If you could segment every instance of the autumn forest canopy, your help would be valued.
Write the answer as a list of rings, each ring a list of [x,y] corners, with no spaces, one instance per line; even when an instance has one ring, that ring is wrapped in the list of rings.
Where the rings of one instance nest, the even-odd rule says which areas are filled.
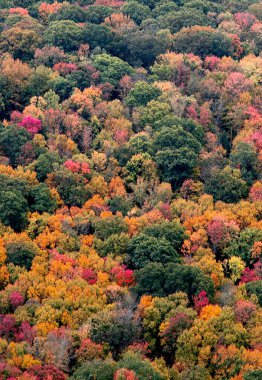
[[[262,3],[258,0],[84,0],[74,1],[0,0],[0,380],[262,380],[262,101]]]

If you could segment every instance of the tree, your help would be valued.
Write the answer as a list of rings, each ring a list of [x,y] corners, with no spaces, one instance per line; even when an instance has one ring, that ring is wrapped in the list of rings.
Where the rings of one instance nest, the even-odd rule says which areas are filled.
[[[164,53],[171,45],[171,39],[169,30],[160,31],[156,34],[146,29],[144,30],[134,30],[134,32],[125,36],[125,40],[128,50],[126,57],[129,63],[135,66],[143,66],[147,68],[154,63],[155,60],[158,55]]]
[[[256,281],[248,283],[246,285],[247,292],[250,294],[255,294],[257,296],[260,307],[262,304],[262,280],[258,280],[260,281]]]
[[[179,186],[191,173],[197,162],[197,156],[200,150],[201,146],[197,140],[188,132],[179,127],[175,127],[171,128],[164,128],[158,133],[157,133],[154,141],[154,145],[156,152],[156,163],[157,163],[162,177],[164,181],[172,183],[174,187]]]
[[[183,8],[176,12],[170,12],[159,18],[159,22],[162,28],[164,27],[169,29],[173,33],[177,33],[183,28],[191,27],[195,25],[204,26],[212,26],[212,21],[206,17],[206,15],[199,9],[190,9],[190,4],[187,8]]]
[[[211,279],[205,275],[199,268],[193,268],[189,266],[184,266],[177,264],[173,264],[171,263],[166,266],[166,271],[167,275],[164,287],[166,292],[173,293],[179,291],[185,292],[188,296],[192,303],[193,297],[198,294],[201,290],[205,290],[209,299],[212,300],[214,295],[214,285]]]
[[[14,230],[19,231],[23,229],[26,226],[27,218],[28,205],[25,199],[21,193],[16,193],[12,191],[0,191],[1,196],[0,205],[0,218],[1,222],[5,225],[10,225]]]
[[[68,52],[76,50],[83,41],[83,31],[81,27],[74,22],[69,20],[63,20],[61,21],[54,21],[50,23],[44,34],[44,39],[47,44],[59,47],[63,49]]]
[[[257,19],[261,21],[262,19],[262,15],[261,4],[257,3],[253,3],[255,4],[251,4],[248,9],[249,12],[254,15]]]
[[[214,295],[214,286],[212,281],[209,277],[205,276],[200,269],[182,265],[170,263],[165,266],[157,263],[150,263],[136,273],[136,278],[137,282],[136,291],[140,294],[151,294],[154,296],[163,296],[181,291],[187,294],[191,302],[193,302],[193,297],[198,294],[201,290],[205,290],[209,299],[212,299]]]
[[[114,373],[114,380],[125,380],[127,379],[132,380],[136,380],[138,379],[134,371],[123,368],[119,369]]]
[[[8,242],[6,247],[7,251],[7,262],[12,263],[19,266],[24,267],[28,270],[30,270],[32,263],[32,262],[34,258],[37,253],[37,247],[31,242],[27,239],[25,239],[21,234],[21,238],[19,235],[15,237]]]
[[[132,205],[130,201],[125,198],[120,196],[116,196],[109,201],[109,205],[110,209],[114,214],[118,212],[120,212],[124,215],[122,216],[126,216],[130,210]]]
[[[161,326],[161,345],[163,346],[163,350],[165,354],[169,355],[174,355],[176,348],[177,339],[182,332],[186,329],[190,328],[193,323],[193,319],[190,314],[183,310],[184,311],[177,311],[174,316],[170,317],[168,321],[163,323]]]
[[[118,56],[121,58],[124,58],[126,51],[126,47],[124,43],[123,38],[117,33],[107,26],[102,24],[98,25],[90,23],[86,23],[86,25],[83,30],[84,36],[84,42],[89,44],[92,49],[106,49],[107,52],[113,55]]]
[[[252,301],[238,300],[235,306],[235,311],[236,319],[237,321],[243,323],[241,324],[246,324],[254,314],[256,311],[256,306]]]
[[[207,369],[204,367],[196,365],[192,365],[187,368],[181,372],[180,377],[181,375],[181,379],[192,380],[198,379],[199,380],[211,380],[211,378],[208,369]]]
[[[230,156],[230,160],[232,164],[232,167],[240,169],[242,178],[244,179],[249,186],[252,185],[253,181],[258,178],[259,168],[259,163],[255,149],[249,144],[242,142],[240,142],[232,152]]]
[[[86,10],[76,4],[71,5],[67,4],[68,5],[63,5],[58,11],[50,14],[47,21],[51,22],[55,21],[68,20],[72,21],[76,23],[81,23],[86,21],[87,19],[87,14]]]
[[[115,365],[113,361],[112,361],[93,360],[95,361],[87,361],[85,362],[75,371],[70,379],[73,380],[91,380],[95,379],[108,380],[112,380],[113,378],[114,373],[115,369]]]
[[[187,236],[185,233],[185,229],[180,223],[175,221],[171,222],[165,221],[146,226],[143,230],[143,234],[159,239],[163,238],[170,242],[175,250],[179,251],[181,247],[184,240]]]
[[[40,184],[32,188],[29,194],[29,206],[32,211],[44,212],[48,212],[51,213],[56,209],[57,203],[55,199],[51,196],[50,190],[46,184],[42,183],[40,183]]]
[[[34,56],[36,64],[42,64],[48,67],[52,67],[56,64],[60,62],[64,62],[67,58],[66,55],[63,50],[57,47],[53,46],[46,46],[41,49],[40,48],[36,48]]]
[[[113,355],[113,359],[117,359],[122,351],[138,338],[139,334],[139,326],[138,321],[135,320],[133,312],[130,308],[123,306],[122,309],[120,305],[120,308],[111,314],[99,313],[91,319],[91,332],[90,336],[92,340],[96,343],[106,343],[108,344]]]
[[[262,374],[262,370],[258,369],[254,370],[251,370],[246,372],[243,377],[244,379],[245,380],[259,380],[261,378]]]
[[[173,50],[179,53],[192,53],[201,57],[204,58],[204,57],[214,55],[218,57],[229,56],[234,54],[232,42],[229,37],[218,31],[209,27],[192,26],[191,28],[185,28],[175,34],[173,42]]]
[[[110,7],[102,5],[90,5],[88,8],[88,12],[86,12],[86,21],[93,24],[101,24],[104,20],[105,18],[109,16],[113,13],[113,9]]]
[[[262,239],[262,230],[255,228],[246,228],[241,231],[240,234],[231,241],[224,250],[224,254],[229,257],[237,256],[241,258],[247,265],[249,265],[254,262],[257,261],[258,257],[256,257],[254,246],[256,242],[260,242]]]
[[[124,14],[128,15],[139,25],[140,25],[142,21],[150,18],[151,12],[150,8],[146,5],[142,4],[140,4],[136,1],[128,1],[130,2],[124,4],[121,8],[121,12]]]
[[[0,218],[1,222],[5,225],[9,225],[16,231],[20,231],[25,227],[27,220],[27,213],[29,210],[28,203],[26,197],[28,190],[28,185],[24,180],[14,179],[8,177],[0,174],[1,181],[0,198]]]
[[[37,174],[37,179],[40,181],[44,181],[47,177],[48,174],[52,173],[55,169],[55,163],[59,163],[61,161],[57,153],[46,152],[39,155],[39,156],[35,162],[34,165],[35,170]]]
[[[242,273],[245,268],[245,264],[241,258],[240,257],[232,256],[228,261],[229,271],[230,269],[230,275],[231,279],[235,282],[240,278]]]
[[[11,53],[15,59],[19,58],[20,59],[29,59],[33,57],[36,48],[40,45],[41,41],[40,33],[39,33],[31,28],[25,29],[27,28],[19,27],[18,24],[8,29],[1,34],[0,47],[1,50]]]
[[[34,365],[27,369],[26,373],[36,376],[36,380],[43,380],[49,378],[47,379],[54,380],[66,380],[66,378],[65,374],[54,366],[46,364],[42,366],[40,365]]]
[[[149,125],[153,127],[154,128],[156,124],[161,122],[161,121],[166,115],[171,114],[171,108],[169,104],[161,102],[157,100],[151,100],[142,111],[141,120],[141,122],[143,126]]]
[[[160,1],[161,0],[136,0],[138,3],[143,4],[148,6],[152,9],[156,7]]]
[[[186,147],[179,149],[172,149],[168,148],[163,150],[158,151],[156,155],[156,162],[160,171],[162,180],[166,182],[171,182],[174,188],[176,188],[191,174],[193,169],[196,165],[197,155],[188,148]]]
[[[184,146],[189,148],[192,151],[197,154],[200,152],[201,146],[199,142],[194,138],[192,134],[186,131],[181,127],[175,127],[169,128],[164,128],[158,133],[156,135],[154,143],[155,149],[157,151],[161,151],[167,149],[179,149]]]
[[[142,234],[140,234],[132,239],[128,247],[127,251],[128,257],[127,259],[129,264],[133,268],[138,269],[142,268],[146,265],[151,262],[159,262],[164,264],[170,262],[181,262],[178,254],[169,241],[164,238],[160,238],[152,237]]]
[[[131,66],[127,63],[116,57],[113,57],[109,55],[105,54],[100,54],[102,55],[98,55],[94,56],[93,63],[95,68],[101,72],[101,79],[102,83],[108,82],[115,86],[116,86],[121,78],[125,75],[129,75],[133,73],[133,70]]]
[[[240,170],[238,169],[233,169],[229,166],[228,166],[221,170],[214,168],[209,178],[205,183],[204,187],[205,191],[213,196],[215,201],[219,200],[230,203],[231,202],[238,202],[241,198],[245,198],[247,195],[248,189],[247,185],[245,181],[241,179]]]
[[[146,82],[138,81],[133,88],[129,91],[128,95],[125,100],[127,105],[131,107],[145,106],[146,104],[152,100],[156,99],[161,93],[161,91],[156,87],[150,85]]]
[[[143,359],[139,354],[130,352],[127,352],[123,357],[117,364],[118,369],[119,368],[125,368],[131,370],[136,373],[138,380],[142,379],[163,380],[164,378],[160,373],[155,370],[148,359]]]
[[[54,174],[54,171],[50,177],[53,187],[56,187],[59,194],[66,205],[73,206],[82,206],[86,202],[89,197],[89,192],[86,187],[86,182],[84,178],[81,174],[75,173],[70,172],[68,169],[60,167]]]
[[[69,98],[73,91],[73,89],[75,82],[72,82],[70,79],[72,78],[67,79],[60,76],[57,76],[49,81],[49,85],[52,90],[62,99],[60,100],[64,100],[68,98]]]
[[[223,9],[221,5],[208,1],[204,0],[188,0],[185,5],[186,8],[195,9],[196,9],[200,10],[206,14],[208,14],[208,12],[215,12],[219,13],[223,11]]]
[[[16,165],[23,146],[28,142],[30,138],[30,134],[26,130],[25,128],[11,125],[7,127],[0,127],[0,148],[3,154],[9,158],[11,165]]]
[[[166,294],[164,289],[165,279],[165,269],[163,265],[159,263],[150,263],[146,265],[146,266],[135,273],[137,285],[135,290],[140,296],[144,294],[150,294],[154,296],[165,296]]]
[[[126,167],[127,175],[127,181],[130,182],[137,182],[138,178],[142,178],[146,180],[149,180],[155,178],[156,174],[156,166],[151,157],[148,153],[143,153],[141,154],[137,154],[131,157],[131,159],[127,162]]]
[[[127,225],[123,218],[119,216],[110,216],[105,218],[101,218],[94,221],[93,226],[95,230],[95,236],[101,240],[105,240],[109,238],[109,237],[113,235],[127,232]]]

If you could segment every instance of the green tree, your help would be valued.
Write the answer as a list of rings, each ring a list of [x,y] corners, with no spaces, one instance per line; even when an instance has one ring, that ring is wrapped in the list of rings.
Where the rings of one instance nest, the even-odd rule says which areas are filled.
[[[242,230],[237,238],[231,241],[228,245],[224,250],[224,254],[229,257],[236,256],[240,257],[247,265],[250,265],[254,259],[252,257],[252,252],[255,241],[256,242],[262,241],[262,232],[260,229],[256,228],[247,228]]]
[[[131,107],[144,106],[149,102],[152,100],[157,98],[161,93],[161,92],[158,88],[151,85],[146,82],[138,81],[134,86],[129,92],[128,95],[125,100],[127,105]]]
[[[153,262],[148,264],[143,268],[136,272],[136,280],[137,284],[135,290],[141,297],[144,294],[150,294],[156,296],[162,297],[166,295],[164,288],[165,280],[165,274],[166,274],[164,266],[160,263]]]
[[[49,22],[64,20],[70,20],[76,23],[82,23],[86,21],[88,17],[88,12],[80,6],[76,4],[72,5],[69,4],[62,6],[58,11],[50,15],[48,19]]]
[[[174,128],[179,127],[183,128],[186,132],[191,133],[194,138],[201,144],[203,143],[204,138],[205,134],[203,126],[199,124],[195,121],[191,119],[187,119],[178,117],[172,114],[167,114],[169,115],[165,115],[162,119],[155,122],[154,127],[155,131],[160,131],[164,128]]]
[[[57,46],[62,48],[68,52],[76,50],[83,41],[83,29],[78,25],[74,22],[69,20],[62,20],[60,21],[55,21],[51,22],[47,29],[45,30],[44,37],[45,42],[50,45]]]
[[[186,8],[195,9],[200,10],[206,14],[209,12],[213,12],[220,13],[223,11],[223,7],[219,4],[217,4],[213,2],[205,0],[187,0],[184,6]]]
[[[0,127],[0,149],[2,154],[9,158],[11,165],[16,165],[20,154],[21,154],[21,150],[25,143],[29,141],[31,135],[22,127],[11,125],[7,127]]]
[[[143,359],[139,354],[131,352],[126,352],[128,353],[125,353],[122,359],[117,363],[117,367],[120,368],[125,368],[134,371],[137,376],[137,379],[140,380],[148,379],[155,380],[163,380],[166,378],[165,377],[155,370],[150,363],[151,362],[147,359]]]
[[[152,9],[156,7],[161,1],[162,0],[136,0],[138,3],[143,4],[148,6]]]
[[[109,255],[112,255],[113,257],[122,256],[124,257],[126,253],[130,240],[129,236],[125,233],[121,233],[119,234],[115,234],[111,235],[108,239],[104,240],[103,240],[96,238],[94,240],[94,244],[95,248],[99,253],[101,256],[105,257]]]
[[[168,13],[174,12],[179,10],[179,6],[175,2],[169,1],[168,0],[162,3],[160,2],[152,11],[152,15],[157,18],[163,18],[161,17],[170,14]]]
[[[255,150],[252,145],[248,144],[249,143],[240,142],[233,151],[230,156],[230,160],[232,164],[232,167],[240,169],[242,178],[246,181],[248,185],[252,185],[253,181],[258,178],[259,170],[259,162],[257,158],[257,154]]]
[[[163,221],[165,222],[157,223],[148,226],[143,229],[143,234],[154,237],[158,238],[156,239],[164,238],[171,243],[174,248],[178,251],[179,251],[185,238],[187,237],[185,233],[185,229],[179,222],[173,221],[174,222]]]
[[[262,306],[262,280],[257,281],[251,282],[246,284],[246,287],[248,294],[255,294],[257,296],[258,300],[260,306]]]
[[[192,136],[192,134],[186,131],[181,127],[175,126],[171,128],[163,128],[160,132],[156,134],[154,145],[156,151],[160,151],[166,149],[179,149],[182,147],[188,147],[189,149],[197,154],[200,152],[201,146],[199,142]]]
[[[159,18],[159,22],[162,28],[164,27],[169,29],[173,33],[175,33],[186,27],[190,27],[194,25],[207,26],[211,25],[211,20],[199,9],[190,9],[184,8],[176,12],[170,12]]]
[[[131,157],[131,159],[127,162],[126,167],[127,175],[127,181],[130,182],[136,182],[139,176],[147,180],[153,179],[156,175],[155,165],[151,157],[148,153],[141,153],[143,154],[138,154]]]
[[[53,73],[50,68],[48,68],[43,65],[40,65],[36,67],[36,68],[32,73],[29,78],[28,83],[26,89],[27,92],[29,97],[36,96],[42,96],[49,90],[51,86],[49,81]]]
[[[260,3],[255,3],[251,5],[250,5],[248,9],[249,12],[255,16],[258,20],[262,21],[262,7]]]
[[[245,373],[243,377],[244,379],[245,380],[260,380],[262,376],[262,371],[261,369],[257,369],[255,370],[251,370]]]
[[[8,242],[6,247],[7,253],[7,262],[21,267],[25,267],[28,270],[30,270],[32,263],[32,262],[34,258],[37,253],[37,248],[33,243],[29,241],[17,240],[18,241],[14,241]]]
[[[124,39],[128,49],[128,53],[126,56],[126,60],[131,64],[135,66],[143,66],[149,68],[154,62],[157,56],[166,52],[167,49],[171,47],[172,43],[171,41],[170,32],[166,30],[164,32],[160,31],[157,33],[152,32],[150,28],[146,29],[142,30],[135,30],[131,33],[126,34]]]
[[[73,374],[70,378],[72,380],[93,380],[97,379],[102,380],[112,380],[115,370],[115,365],[113,361],[112,361],[93,360],[95,361],[88,361],[83,363]]]
[[[211,279],[204,274],[203,271],[198,268],[191,267],[189,266],[170,263],[166,267],[166,278],[164,287],[167,294],[171,294],[180,291],[186,293],[192,303],[194,296],[200,293],[200,291],[205,290],[209,299],[212,300],[214,293],[214,285]]]
[[[85,180],[82,175],[77,173],[73,173],[61,166],[53,175],[52,180],[52,184],[56,187],[59,194],[66,205],[71,206],[81,206],[87,201],[89,197],[89,193],[86,188],[86,184]]]
[[[197,295],[201,290],[205,290],[209,299],[212,299],[214,295],[214,286],[212,280],[203,273],[200,269],[178,264],[169,263],[165,266],[158,263],[150,263],[143,268],[136,272],[137,285],[136,290],[139,295],[146,294],[151,294],[154,296],[165,296],[180,291],[187,294],[191,303],[193,302],[193,296]]]
[[[56,166],[55,164],[60,162],[60,158],[59,158],[58,154],[51,152],[48,152],[40,154],[36,161],[34,163],[34,168],[37,174],[37,179],[40,181],[44,181],[47,177],[48,174],[53,172],[54,171]]]
[[[173,42],[173,50],[179,53],[192,53],[198,55],[202,58],[210,55],[214,55],[218,57],[229,56],[234,54],[232,42],[226,35],[221,32],[211,28],[202,28],[198,26],[194,26],[190,28],[185,28],[175,34]]]
[[[172,109],[170,105],[166,103],[161,102],[157,100],[152,100],[142,109],[141,120],[140,120],[142,125],[144,126],[149,125],[153,127],[154,127],[156,123],[161,121],[166,115],[171,114]]]
[[[72,93],[75,86],[75,82],[74,80],[72,81],[69,75],[68,78],[69,79],[58,76],[49,81],[49,85],[52,90],[57,94],[58,94],[62,101],[68,98]]]
[[[110,209],[114,214],[117,212],[121,212],[123,216],[126,216],[127,214],[130,210],[132,205],[130,201],[124,197],[118,196],[116,197],[115,197],[110,200],[109,201],[109,205]]]
[[[46,184],[42,183],[40,183],[32,188],[30,191],[29,196],[29,206],[32,211],[44,212],[48,212],[51,213],[56,209],[57,205],[57,203],[55,199],[51,197],[51,195],[50,190]]]
[[[167,182],[171,182],[174,187],[178,187],[191,174],[194,167],[196,166],[198,154],[200,152],[201,146],[199,142],[192,136],[192,134],[184,130],[180,127],[174,127],[172,128],[164,128],[158,133],[156,135],[154,142],[155,151],[156,151],[155,159],[161,174],[162,179]]]
[[[102,24],[99,25],[90,23],[86,23],[85,27],[83,28],[84,38],[84,42],[89,44],[92,49],[98,48],[99,49],[104,49],[110,54],[124,58],[126,55],[127,48],[126,47],[122,36],[114,31],[108,27]]]
[[[125,62],[119,58],[110,56],[111,55],[106,54],[103,54],[99,55],[95,55],[93,59],[93,64],[95,68],[101,72],[101,80],[103,83],[108,82],[115,86],[116,86],[121,78],[125,75],[130,75],[134,72],[132,67],[126,62]]]
[[[136,1],[131,1],[126,3],[122,6],[121,11],[122,13],[127,15],[131,17],[138,25],[140,25],[142,21],[147,19],[150,18],[151,12],[150,8],[146,5],[140,4]]]
[[[0,181],[1,185],[0,192],[0,218],[1,222],[5,225],[9,225],[16,231],[20,231],[25,227],[27,220],[27,213],[29,210],[28,203],[26,197],[28,193],[28,186],[26,182],[22,180],[10,178],[0,174]]]
[[[86,21],[90,23],[97,24],[99,24],[103,22],[105,18],[111,15],[114,11],[112,8],[106,6],[100,5],[91,5],[88,7],[88,11],[86,13]]]
[[[151,156],[152,152],[152,143],[150,137],[150,136],[145,133],[140,133],[131,137],[128,142],[128,147],[130,148],[130,152],[131,156],[133,155],[145,153],[149,153]]]
[[[102,240],[106,240],[107,239],[112,235],[123,233],[127,232],[127,225],[123,218],[119,216],[114,216],[106,218],[102,219],[102,218],[97,219],[93,222],[93,226],[95,230],[95,236],[100,239]]]
[[[15,231],[21,231],[26,225],[27,219],[28,205],[26,200],[23,196],[21,192],[11,191],[10,189],[5,191],[0,191],[0,197],[1,195],[0,204],[0,219],[3,224],[11,226]]]
[[[233,169],[229,166],[227,166],[221,170],[215,167],[210,174],[209,178],[206,180],[204,188],[205,191],[213,196],[215,201],[219,200],[230,203],[231,202],[238,202],[241,198],[245,198],[248,192],[248,188],[246,182],[241,178],[241,174],[239,169]]]
[[[164,238],[158,238],[141,234],[132,239],[127,249],[128,259],[127,258],[129,265],[133,268],[138,269],[142,268],[146,265],[151,262],[159,262],[164,264],[170,262],[180,262],[179,256],[177,252],[170,242]]]
[[[90,335],[93,342],[100,343],[107,343],[111,350],[114,359],[118,358],[119,354],[127,347],[138,338],[139,334],[139,326],[138,321],[135,320],[132,310],[125,308],[121,309],[120,309],[111,314],[102,312],[95,315],[91,320],[91,328]]]

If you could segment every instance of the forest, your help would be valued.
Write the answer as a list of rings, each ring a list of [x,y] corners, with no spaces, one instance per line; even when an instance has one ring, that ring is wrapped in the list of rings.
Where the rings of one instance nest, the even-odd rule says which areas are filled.
[[[262,3],[257,0],[39,0],[0,0],[0,380],[262,380],[262,44]]]

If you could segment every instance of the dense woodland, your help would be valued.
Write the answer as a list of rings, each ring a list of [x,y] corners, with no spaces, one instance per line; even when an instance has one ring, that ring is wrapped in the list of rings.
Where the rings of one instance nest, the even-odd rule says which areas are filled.
[[[0,351],[0,380],[262,380],[262,183],[261,176],[262,154],[262,55],[262,3],[254,0],[90,0],[68,1],[0,0]]]

